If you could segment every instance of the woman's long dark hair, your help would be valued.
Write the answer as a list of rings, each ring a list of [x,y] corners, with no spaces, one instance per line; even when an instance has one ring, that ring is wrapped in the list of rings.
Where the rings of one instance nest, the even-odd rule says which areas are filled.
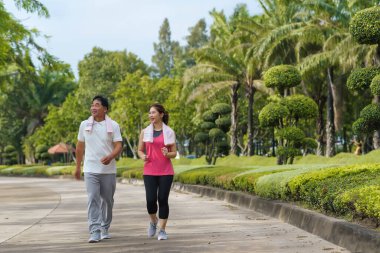
[[[154,107],[159,113],[163,113],[164,114],[162,120],[166,125],[168,124],[169,120],[169,114],[162,105],[158,103],[155,103],[151,105],[150,108]]]

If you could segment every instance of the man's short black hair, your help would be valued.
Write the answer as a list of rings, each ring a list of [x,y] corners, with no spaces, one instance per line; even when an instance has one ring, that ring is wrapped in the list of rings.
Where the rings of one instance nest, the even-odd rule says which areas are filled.
[[[109,107],[109,103],[107,98],[103,96],[99,95],[95,96],[92,100],[92,102],[95,100],[99,100],[101,102],[102,106],[106,107],[108,111]]]

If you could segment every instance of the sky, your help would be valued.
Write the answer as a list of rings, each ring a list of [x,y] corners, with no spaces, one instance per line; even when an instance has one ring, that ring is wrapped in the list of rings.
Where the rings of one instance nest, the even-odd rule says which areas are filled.
[[[77,63],[96,46],[108,50],[126,50],[135,54],[148,64],[151,65],[151,58],[154,53],[153,43],[158,41],[158,35],[159,29],[164,19],[168,17],[173,40],[179,41],[181,45],[185,45],[185,38],[188,34],[188,29],[196,24],[199,19],[205,18],[208,26],[212,21],[209,13],[212,9],[223,10],[227,16],[231,15],[237,4],[246,3],[251,15],[262,12],[256,0],[40,0],[47,8],[50,14],[49,18],[38,17],[37,13],[29,13],[17,10],[13,0],[3,0],[6,8],[10,12],[28,28],[36,28],[44,35],[48,35],[48,40],[43,35],[37,40],[40,45],[46,48],[49,52],[63,61],[70,64],[77,78]]]

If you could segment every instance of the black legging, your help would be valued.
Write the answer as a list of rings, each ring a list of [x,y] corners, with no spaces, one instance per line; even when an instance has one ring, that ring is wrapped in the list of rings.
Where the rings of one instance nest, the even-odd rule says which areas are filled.
[[[173,179],[173,175],[153,176],[148,175],[144,175],[144,183],[146,192],[146,196],[147,208],[149,214],[153,214],[157,213],[157,199],[159,206],[159,219],[167,219],[169,215],[169,209],[168,200],[171,187]]]

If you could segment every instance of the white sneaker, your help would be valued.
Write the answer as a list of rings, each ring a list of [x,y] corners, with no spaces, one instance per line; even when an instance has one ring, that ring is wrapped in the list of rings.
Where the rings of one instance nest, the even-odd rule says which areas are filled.
[[[95,231],[91,233],[90,236],[90,237],[88,241],[90,243],[96,243],[100,241],[101,240],[100,231]]]
[[[109,234],[108,229],[104,229],[104,231],[103,229],[101,233],[101,237],[102,241],[104,239],[111,239],[111,235]]]
[[[167,234],[166,234],[165,230],[160,230],[158,234],[158,240],[167,240],[168,238]]]
[[[156,233],[157,227],[157,223],[153,223],[151,222],[149,223],[148,232],[148,237],[153,237]]]

